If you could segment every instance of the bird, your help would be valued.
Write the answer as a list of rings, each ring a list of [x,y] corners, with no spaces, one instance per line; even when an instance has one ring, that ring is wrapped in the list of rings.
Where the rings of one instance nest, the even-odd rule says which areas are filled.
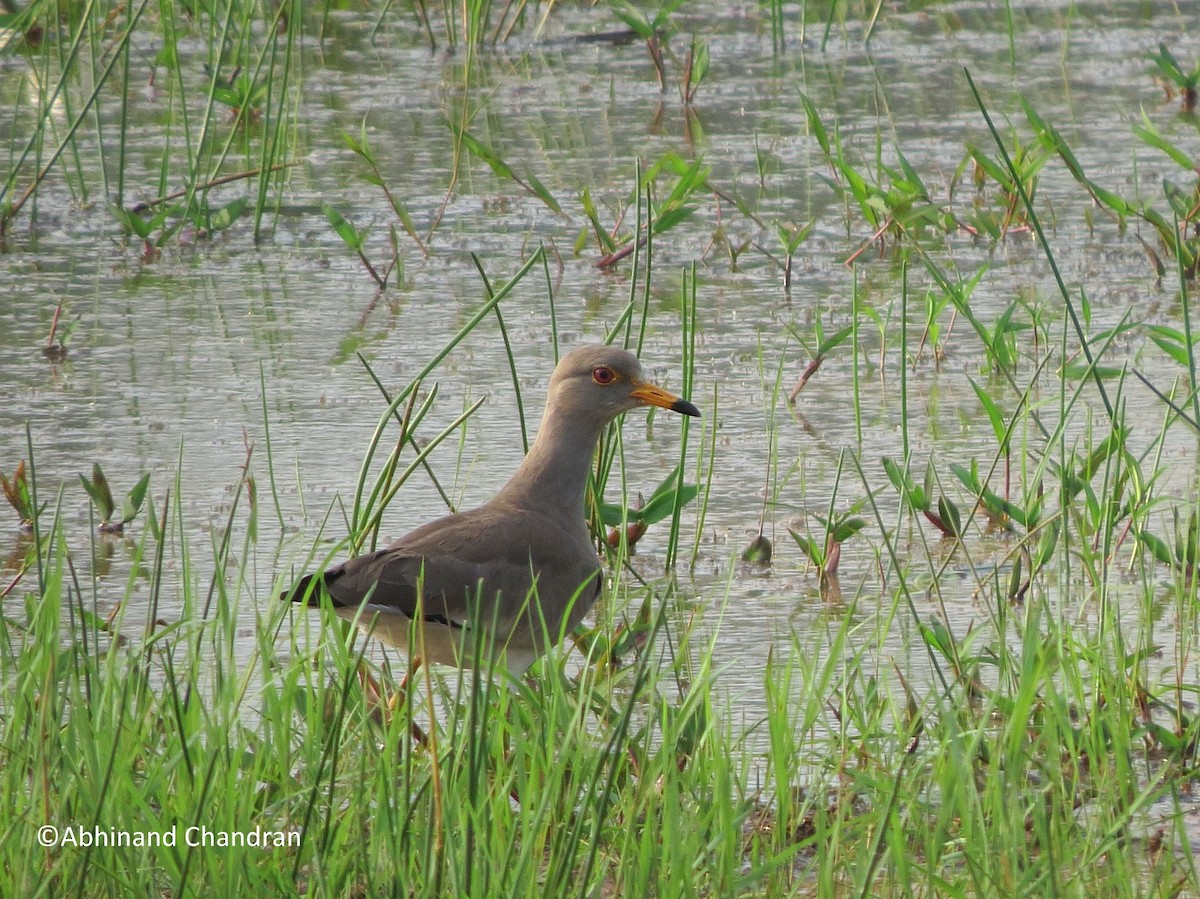
[[[647,380],[637,356],[623,349],[603,345],[579,347],[562,356],[550,379],[545,408],[534,443],[517,470],[491,500],[472,510],[447,515],[421,526],[382,549],[344,561],[322,572],[303,576],[281,597],[309,606],[320,605],[324,593],[338,618],[355,622],[374,637],[407,653],[411,670],[424,661],[464,668],[499,662],[516,678],[581,622],[602,591],[602,567],[586,523],[585,492],[597,442],[607,425],[620,415],[643,406],[660,407],[687,416],[700,417],[698,407]]]

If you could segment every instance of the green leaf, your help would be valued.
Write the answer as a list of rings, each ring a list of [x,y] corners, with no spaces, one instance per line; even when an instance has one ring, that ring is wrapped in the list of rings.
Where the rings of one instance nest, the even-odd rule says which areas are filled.
[[[901,168],[904,174],[904,180],[909,185],[911,189],[917,192],[923,197],[928,197],[928,192],[923,182],[918,173],[911,165],[902,151],[898,147],[896,151]]]
[[[1113,454],[1124,449],[1124,433],[1120,431],[1114,431],[1104,438],[1086,459],[1079,470],[1079,477],[1085,480],[1092,480]]]
[[[1133,125],[1132,131],[1149,146],[1161,151],[1177,164],[1190,172],[1194,171],[1197,163],[1190,155],[1167,140],[1159,133],[1143,109],[1141,125]]]
[[[673,173],[678,177],[687,172],[691,164],[677,153],[667,150],[646,169],[641,180],[643,188],[655,182],[663,171]]]
[[[1054,520],[1044,529],[1039,540],[1037,549],[1032,560],[1032,572],[1036,572],[1052,558],[1055,551],[1060,530],[1060,521]]]
[[[64,322],[60,317],[57,339],[59,344],[65,347],[70,341],[75,331],[78,327],[82,320],[82,313],[69,319]]]
[[[973,495],[978,496],[982,489],[982,485],[979,480],[978,475],[977,465],[973,459],[970,469],[958,463],[951,463],[951,470],[960,481]]]
[[[81,474],[80,479],[99,512],[102,522],[111,521],[115,508],[115,503],[108,483],[99,463],[94,463],[91,483]]]
[[[126,497],[122,506],[122,524],[131,522],[138,514],[143,504],[147,491],[150,478],[150,474],[146,472]]]
[[[601,521],[607,526],[613,527],[621,524],[623,520],[651,525],[668,518],[674,511],[678,495],[680,508],[691,502],[698,493],[698,485],[690,484],[678,485],[680,467],[677,465],[655,489],[648,500],[638,509],[626,509],[618,504],[602,503],[600,509]]]
[[[691,77],[693,86],[700,84],[708,72],[710,65],[710,58],[708,45],[703,42],[699,42],[695,46],[692,58],[692,73]]]
[[[1139,542],[1143,544],[1159,562],[1172,567],[1178,563],[1168,545],[1158,537],[1145,530],[1137,529],[1134,532]]]
[[[93,504],[97,509],[101,516],[101,522],[109,521],[109,516],[104,514],[103,504],[104,500],[102,492],[97,489],[84,475],[80,474],[79,478],[82,485],[89,496]],[[8,499],[12,503],[12,497]]]
[[[512,169],[493,150],[476,139],[468,132],[464,130],[458,133],[462,142],[472,154],[476,156],[486,163],[500,177],[515,181],[517,180]]]
[[[937,651],[946,658],[953,660],[955,656],[953,639],[944,624],[936,620],[929,624],[920,624],[919,628],[922,637],[926,644]]]
[[[938,505],[938,515],[944,526],[951,532],[952,536],[958,537],[962,535],[962,525],[960,512],[956,504],[944,496],[939,496]]]
[[[801,534],[789,527],[788,531],[796,543],[808,559],[819,568],[823,565],[824,559],[824,553],[817,543],[806,536]]]
[[[621,525],[624,520],[626,520],[625,507],[618,504],[608,503],[601,503],[599,511],[602,524],[608,527],[616,527]],[[629,515],[629,520],[635,520],[634,513]]]
[[[320,207],[337,234],[351,249],[357,252],[361,251],[364,235],[357,230],[354,225],[342,216],[330,203],[323,201]]]
[[[1178,85],[1182,86],[1186,80],[1185,73],[1177,60],[1165,44],[1161,43],[1158,46],[1158,54],[1148,53],[1146,58],[1154,63],[1159,72],[1170,81]]]
[[[670,15],[679,9],[685,3],[690,0],[659,0],[659,8],[653,21],[656,30],[660,30],[667,25]]]
[[[807,95],[801,93],[800,98],[804,107],[809,126],[823,153],[827,158],[831,158],[830,144],[827,132],[814,105]]]
[[[654,25],[646,19],[629,2],[611,4],[611,11],[623,22],[641,38],[648,39],[654,36]]]
[[[976,148],[970,147],[969,152],[970,158],[994,181],[1006,191],[1011,192],[1015,186],[1008,170]]]
[[[951,464],[951,470],[972,495],[983,505],[991,517],[998,519],[1011,519],[1024,527],[1028,527],[1028,517],[1023,509],[1002,498],[986,487],[979,479],[977,463],[973,460],[970,469],[958,463]]]
[[[138,214],[119,206],[109,207],[126,233],[131,233],[144,240],[148,239],[153,229],[152,222],[144,219]]]
[[[533,194],[555,213],[562,214],[563,211],[560,205],[544,186],[536,177],[532,172],[526,171],[526,179]]]
[[[580,199],[581,205],[592,226],[593,232],[606,253],[613,253],[617,248],[617,243],[600,223],[597,210],[589,189],[585,188],[581,194]]]
[[[1191,354],[1186,347],[1178,343],[1156,335],[1151,333],[1150,338],[1163,352],[1169,356],[1180,365],[1185,367],[1190,365],[1190,358]]]
[[[699,158],[681,170],[674,166],[679,176],[677,181],[665,200],[660,204],[663,210],[671,209],[684,203],[699,188],[705,184],[711,171],[710,167],[703,165],[703,159]]]
[[[160,521],[152,506],[148,511],[147,519],[151,535],[155,541],[160,541],[163,539],[163,530],[160,526]],[[164,501],[164,510],[166,505]]]
[[[927,495],[923,490],[915,485],[906,471],[902,470],[896,462],[887,457],[883,457],[882,464],[891,482],[915,511],[927,511],[931,505]]]
[[[343,141],[352,152],[365,159],[370,160],[370,150],[366,135],[365,124],[364,120],[362,131],[362,138],[357,138],[345,131],[341,132],[341,136]]]
[[[665,493],[657,494],[650,499],[642,509],[637,511],[637,519],[646,524],[651,525],[672,515],[676,505],[676,498],[678,493],[680,507],[688,504],[695,498],[699,489],[697,484],[685,484],[677,490],[673,489]]]
[[[397,202],[393,208],[403,227],[408,234],[413,237],[417,237],[415,226],[410,214],[405,204],[401,202]]]
[[[1153,324],[1146,327],[1151,335],[1158,335],[1180,345],[1186,345],[1186,335],[1182,330],[1164,325],[1157,325]],[[1200,342],[1200,335],[1197,335],[1192,342]]]
[[[1010,601],[1016,600],[1020,592],[1023,563],[1022,557],[1019,553],[1013,561],[1012,568],[1006,595]]]
[[[1193,193],[1186,191],[1167,179],[1163,179],[1163,191],[1173,212],[1180,221],[1187,222],[1194,216],[1193,205]]]
[[[1064,378],[1083,380],[1096,377],[1103,379],[1122,378],[1126,373],[1126,369],[1122,367],[1111,366],[1089,365],[1084,362],[1074,362],[1064,365],[1061,372]]]
[[[816,356],[825,356],[844,342],[851,334],[853,330],[851,326],[846,326],[828,337],[822,340],[818,346]]]
[[[1118,214],[1123,216],[1136,215],[1138,210],[1120,196],[1097,185],[1085,178],[1081,180],[1095,193],[1098,200]]]
[[[695,211],[695,207],[684,206],[668,210],[659,216],[652,224],[652,234],[658,235],[665,232],[691,217]]]
[[[988,417],[998,442],[1002,442],[1007,431],[1003,414],[995,400],[972,378],[967,377],[973,388]]]
[[[794,225],[776,225],[776,231],[781,244],[788,255],[794,254],[799,245],[810,235],[816,223],[815,219],[800,228]]]
[[[853,517],[837,523],[833,528],[831,532],[832,540],[836,543],[843,543],[862,530],[866,525],[866,521],[861,518]]]
[[[241,217],[248,204],[248,198],[242,197],[231,202],[221,207],[210,217],[210,231],[220,231],[228,227]]]

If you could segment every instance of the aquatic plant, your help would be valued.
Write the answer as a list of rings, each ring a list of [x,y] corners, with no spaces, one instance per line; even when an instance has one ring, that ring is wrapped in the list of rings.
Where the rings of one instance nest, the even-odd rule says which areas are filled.
[[[82,319],[82,314],[61,322],[63,303],[58,303],[55,307],[46,344],[41,348],[42,355],[52,362],[60,362],[68,356],[68,344],[75,331]]]
[[[877,243],[882,251],[889,237],[897,241],[904,235],[918,235],[927,228],[944,233],[962,227],[946,204],[934,202],[920,175],[899,148],[895,148],[896,164],[890,166],[877,157],[874,173],[869,173],[851,159],[839,128],[827,129],[815,104],[807,95],[800,94],[810,129],[830,168],[826,183],[848,203],[852,201],[874,232],[846,260],[851,263],[868,247]]]
[[[1157,53],[1147,53],[1147,58],[1154,63],[1155,70],[1170,99],[1172,87],[1179,91],[1182,112],[1191,114],[1196,108],[1200,83],[1200,62],[1190,70],[1185,70],[1165,44],[1159,43]]]
[[[943,494],[938,497],[936,510],[933,503],[934,469],[931,461],[926,467],[923,482],[918,485],[909,472],[893,459],[885,457],[880,461],[889,480],[899,493],[906,506],[911,512],[923,515],[944,537],[957,538],[962,534],[962,517],[957,505]]]
[[[1151,554],[1156,560],[1181,574],[1189,583],[1195,581],[1200,563],[1200,515],[1194,510],[1187,515],[1186,520],[1182,520],[1178,510],[1174,510],[1172,518],[1173,530],[1173,540],[1169,543],[1145,528],[1139,528],[1134,531],[1136,538]]]
[[[264,105],[269,98],[269,85],[264,81],[256,80],[251,74],[236,66],[232,71],[222,77],[212,72],[212,79],[208,87],[208,94],[215,101],[229,108],[231,121],[236,127],[244,128],[262,122]]]
[[[649,198],[650,206],[646,221],[638,234],[620,234],[620,225],[626,218],[627,209],[620,210],[617,216],[617,225],[610,231],[602,226],[589,192],[585,190],[581,196],[581,201],[592,228],[592,234],[604,253],[594,264],[599,268],[607,268],[630,256],[637,247],[645,246],[650,236],[659,237],[689,219],[698,210],[695,202],[698,192],[707,186],[707,179],[711,169],[705,165],[702,158],[688,161],[673,153],[667,153],[654,162],[640,177],[631,201],[639,200],[643,195]],[[674,180],[661,187],[657,187],[659,175],[674,175]],[[576,242],[576,249],[581,249],[586,238],[586,232],[581,232]]]
[[[665,90],[667,79],[664,60],[664,42],[675,29],[672,16],[688,0],[656,0],[657,5],[644,12],[626,0],[610,0],[609,6],[613,14],[632,30],[646,45],[661,90]],[[688,65],[683,76],[685,83],[690,79],[692,66]],[[685,90],[685,102],[691,102]]]
[[[648,499],[643,500],[640,493],[636,502],[626,505],[611,503],[601,503],[599,510],[601,524],[610,529],[606,539],[611,548],[622,546],[632,550],[650,526],[676,515],[680,509],[694,500],[699,492],[699,485],[683,483],[681,467],[677,466],[654,489]]]
[[[424,255],[428,255],[428,249],[417,232],[416,228],[406,204],[389,185],[384,173],[368,140],[366,119],[363,120],[359,136],[355,137],[347,132],[342,132],[342,137],[348,148],[368,165],[368,172],[362,177],[365,181],[379,187],[400,224]],[[392,246],[396,245],[394,224],[390,229]]]
[[[815,375],[832,352],[850,340],[853,334],[853,326],[846,326],[829,335],[825,334],[822,319],[818,315],[813,324],[813,335],[818,343],[810,351],[810,358],[787,397],[788,404],[794,406],[799,396],[811,378]],[[798,335],[794,328],[789,328],[803,346],[809,342]]]
[[[561,214],[563,210],[557,201],[531,171],[526,169],[523,176],[519,176],[493,149],[464,129],[459,129],[451,125],[456,144],[460,144],[472,154],[487,164],[498,177],[512,181],[524,191],[538,199],[554,212]]]
[[[99,463],[94,463],[91,480],[79,474],[80,480],[100,518],[99,529],[102,534],[121,535],[125,527],[137,517],[145,500],[150,478],[150,473],[145,473],[122,501],[119,517],[117,515],[117,506],[107,479]]]
[[[94,191],[102,194],[101,207],[113,208],[125,231],[144,240],[147,261],[187,224],[203,236],[228,226],[246,209],[253,213],[255,237],[260,235],[272,190],[278,190],[287,163],[282,158],[294,108],[289,102],[301,16],[289,16],[287,3],[264,13],[266,29],[261,28],[256,4],[233,4],[210,17],[171,7],[147,17],[148,3],[140,3],[117,23],[100,4],[76,6],[58,16],[33,3],[16,15],[22,29],[43,29],[48,36],[40,52],[29,54],[29,79],[41,96],[34,117],[18,116],[10,137],[11,164],[0,182],[0,233],[4,233],[41,190],[47,179],[61,171],[78,205],[89,209]],[[162,195],[153,207],[181,197],[183,202],[160,217],[157,213],[144,222],[135,220],[149,209],[127,205],[124,194],[143,173],[135,168],[127,145],[140,94],[127,88],[141,64],[150,83],[165,83],[170,101],[162,110],[167,126],[161,131],[156,184],[137,183],[138,192]],[[215,48],[200,80],[186,70],[179,44],[191,31]],[[207,205],[210,186],[250,178],[256,180],[253,196],[215,209]],[[155,56],[143,58],[130,52],[144,38],[160,47]],[[228,171],[239,152],[256,163],[247,171]],[[223,105],[233,110],[226,130],[217,126],[215,109]],[[187,99],[203,96],[202,108],[188,112]],[[56,108],[69,114],[65,122],[54,121]],[[178,193],[166,190],[171,182],[186,184]],[[78,93],[81,81],[90,87]]]
[[[396,265],[395,255],[393,261],[381,274],[368,258],[365,250],[366,240],[371,228],[358,228],[330,203],[326,201],[321,204],[322,211],[333,230],[355,254],[379,289],[385,289],[387,285],[386,277]]]
[[[685,105],[690,105],[694,102],[696,93],[708,73],[710,62],[708,44],[702,41],[698,41],[693,34],[683,66],[680,89],[681,99]]]
[[[1200,237],[1193,226],[1199,211],[1200,181],[1189,190],[1180,188],[1164,178],[1163,190],[1170,212],[1165,214],[1148,203],[1131,201],[1089,177],[1060,132],[1048,123],[1026,102],[1024,106],[1025,115],[1038,134],[1038,138],[1062,159],[1071,175],[1080,183],[1099,206],[1107,209],[1121,221],[1134,217],[1146,222],[1157,232],[1161,247],[1169,257],[1175,259],[1186,279],[1195,279],[1200,272]],[[1194,163],[1189,155],[1161,137],[1147,119],[1140,125],[1134,126],[1135,133],[1151,146],[1163,151],[1173,160],[1189,170],[1194,169]],[[1152,248],[1151,255],[1157,273],[1161,276],[1166,270]]]
[[[1001,208],[999,212],[988,206],[978,205],[967,217],[968,229],[998,241],[1017,229],[1027,231],[1030,227],[1023,196],[1032,202],[1036,197],[1040,173],[1053,155],[1051,148],[1039,141],[1022,142],[1015,133],[1012,138],[1012,145],[1006,148],[1006,154],[1012,165],[1011,169],[1000,159],[989,154],[980,147],[968,145],[968,152],[960,168],[965,168],[969,162],[972,167],[972,182],[982,194],[990,182],[998,189]]]
[[[0,484],[6,499],[18,516],[20,529],[25,532],[32,532],[35,520],[42,509],[35,508],[34,499],[26,469],[25,459],[18,462],[11,479],[0,472]]]
[[[815,225],[815,221],[811,221],[802,227],[789,223],[775,223],[775,232],[783,253],[783,285],[785,294],[790,295],[792,280],[792,273],[793,259],[798,248],[811,233]]]
[[[855,508],[828,518],[813,514],[813,518],[820,524],[821,533],[815,536],[789,527],[789,532],[806,557],[817,570],[821,580],[825,581],[838,576],[843,544],[867,526],[866,520],[854,514],[862,504],[858,503]]]

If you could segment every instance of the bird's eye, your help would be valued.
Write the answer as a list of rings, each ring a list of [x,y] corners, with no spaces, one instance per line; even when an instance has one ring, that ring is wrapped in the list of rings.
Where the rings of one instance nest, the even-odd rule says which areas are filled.
[[[610,384],[617,380],[617,375],[613,370],[607,366],[598,366],[593,370],[592,375],[593,379],[597,384],[604,385]]]

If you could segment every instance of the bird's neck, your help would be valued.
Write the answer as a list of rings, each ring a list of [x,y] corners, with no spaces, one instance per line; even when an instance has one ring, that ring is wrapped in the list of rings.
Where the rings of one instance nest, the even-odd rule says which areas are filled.
[[[555,515],[562,515],[564,527],[583,528],[585,520],[585,491],[594,456],[594,450],[602,428],[571,426],[563,417],[555,415],[552,407],[548,407],[534,443],[518,470],[501,495],[509,494],[508,498]]]

